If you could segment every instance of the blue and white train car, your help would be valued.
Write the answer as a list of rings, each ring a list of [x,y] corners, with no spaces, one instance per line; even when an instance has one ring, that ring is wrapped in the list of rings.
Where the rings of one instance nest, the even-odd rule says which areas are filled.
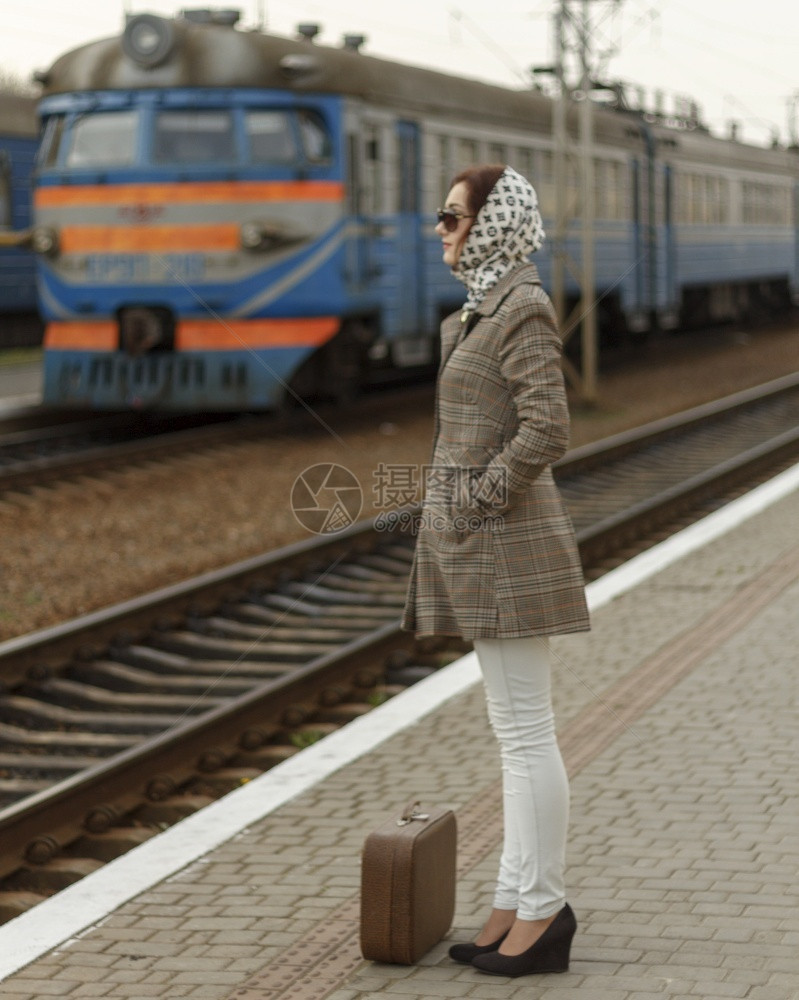
[[[39,255],[40,305],[46,320],[45,403],[105,408],[243,409],[276,407],[295,394],[343,396],[382,368],[433,362],[440,318],[463,302],[463,290],[442,264],[434,216],[456,171],[476,162],[508,162],[530,178],[537,188],[546,224],[552,229],[555,185],[551,101],[536,91],[519,92],[366,56],[356,36],[337,49],[314,44],[311,26],[296,40],[236,30],[237,12],[201,10],[172,19],[132,15],[121,35],[68,52],[41,76],[43,137],[37,166],[34,243]],[[794,190],[797,158],[784,151],[760,150],[647,121],[641,115],[596,109],[595,131],[597,286],[603,326],[612,331],[651,327],[757,297],[767,287],[785,300],[797,289],[795,208],[769,226],[745,208],[749,183]],[[567,198],[574,210],[564,249],[580,256],[579,190],[567,177]],[[725,178],[729,212],[711,210],[712,185],[695,186],[694,175]],[[537,255],[545,285],[551,278],[551,241]],[[736,240],[750,252],[730,255]]]
[[[680,326],[704,324],[725,319],[758,319],[790,306],[799,288],[799,149],[765,149],[715,137],[701,130],[678,132],[655,129],[658,227],[658,306],[663,315],[676,316]]]

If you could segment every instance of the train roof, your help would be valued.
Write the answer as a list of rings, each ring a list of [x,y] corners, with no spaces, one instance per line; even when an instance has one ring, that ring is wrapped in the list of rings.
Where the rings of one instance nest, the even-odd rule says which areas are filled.
[[[432,114],[516,126],[527,120],[536,130],[550,126],[552,101],[536,90],[518,91],[367,55],[354,48],[322,46],[304,38],[292,39],[254,31],[237,30],[232,24],[178,17],[171,20],[150,15],[133,15],[121,35],[89,43],[64,54],[45,72],[38,75],[45,96],[71,92],[150,88],[206,87],[283,89],[297,93],[325,93],[345,95],[389,107],[401,108],[405,113]],[[137,25],[159,33],[158,41],[152,35],[152,46],[161,45],[151,60],[137,58],[132,43]]]
[[[683,167],[692,164],[699,165],[706,169],[732,168],[760,172],[765,169],[793,177],[799,176],[799,152],[796,148],[766,147],[750,144],[737,140],[713,135],[705,130],[679,130],[652,123],[650,127],[657,144],[659,157],[665,161],[678,160]]]
[[[410,114],[428,115],[455,121],[521,128],[545,134],[552,128],[552,99],[536,89],[516,90],[363,54],[359,49],[363,39],[350,35],[350,43],[338,48],[312,42],[313,27],[305,36],[294,39],[236,28],[237,10],[186,10],[173,19],[150,14],[129,15],[123,32],[116,36],[91,42],[60,56],[47,71],[37,74],[45,96],[78,92],[164,88],[233,88],[276,89],[296,93],[344,95]],[[693,158],[711,157],[756,166],[768,162],[794,172],[797,158],[793,151],[771,150],[709,135],[705,128],[673,128],[656,120],[646,123],[662,152],[670,147]],[[638,113],[625,113],[596,106],[593,124],[597,140],[621,149],[640,143],[645,119]],[[571,101],[568,114],[570,133],[577,134],[578,108]]]
[[[38,133],[38,122],[36,112],[37,98],[30,96],[0,91],[0,135],[11,135],[23,137],[35,137]]]

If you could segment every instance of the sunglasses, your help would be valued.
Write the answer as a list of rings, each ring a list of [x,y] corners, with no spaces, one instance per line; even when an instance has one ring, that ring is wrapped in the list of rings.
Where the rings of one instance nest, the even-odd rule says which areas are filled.
[[[437,222],[443,224],[446,231],[451,233],[456,230],[461,219],[466,218],[474,218],[474,215],[467,215],[459,213],[453,210],[439,208],[436,212]]]

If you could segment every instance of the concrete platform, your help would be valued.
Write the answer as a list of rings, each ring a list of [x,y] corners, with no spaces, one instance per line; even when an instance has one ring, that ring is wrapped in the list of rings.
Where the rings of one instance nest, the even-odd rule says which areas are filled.
[[[42,367],[40,362],[28,362],[0,363],[0,411],[40,404],[42,392]]]
[[[5,1000],[40,1000],[44,997],[205,998],[216,1000],[367,1000],[376,996],[510,998],[519,1000],[641,1000],[656,998],[795,1000],[799,997],[799,778],[795,745],[799,691],[797,614],[799,591],[799,466],[590,586],[594,632],[554,639],[556,704],[561,745],[573,781],[568,893],[580,925],[568,974],[506,980],[482,975],[447,959],[448,944],[475,935],[490,904],[501,834],[499,767],[474,658],[469,656],[272,771],[0,930],[0,996]],[[459,888],[455,924],[448,937],[413,968],[363,962],[358,950],[359,853],[366,833],[411,797],[455,807],[459,823]]]

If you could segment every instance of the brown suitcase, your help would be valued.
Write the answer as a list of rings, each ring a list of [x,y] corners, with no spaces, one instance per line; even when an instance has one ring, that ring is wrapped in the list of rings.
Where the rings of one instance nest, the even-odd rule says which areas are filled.
[[[363,957],[375,961],[409,965],[414,963],[444,937],[452,922],[455,904],[457,832],[455,816],[450,809],[438,808],[422,811],[418,802],[408,806],[399,817],[395,816],[369,835],[365,841],[362,859],[360,940]]]

